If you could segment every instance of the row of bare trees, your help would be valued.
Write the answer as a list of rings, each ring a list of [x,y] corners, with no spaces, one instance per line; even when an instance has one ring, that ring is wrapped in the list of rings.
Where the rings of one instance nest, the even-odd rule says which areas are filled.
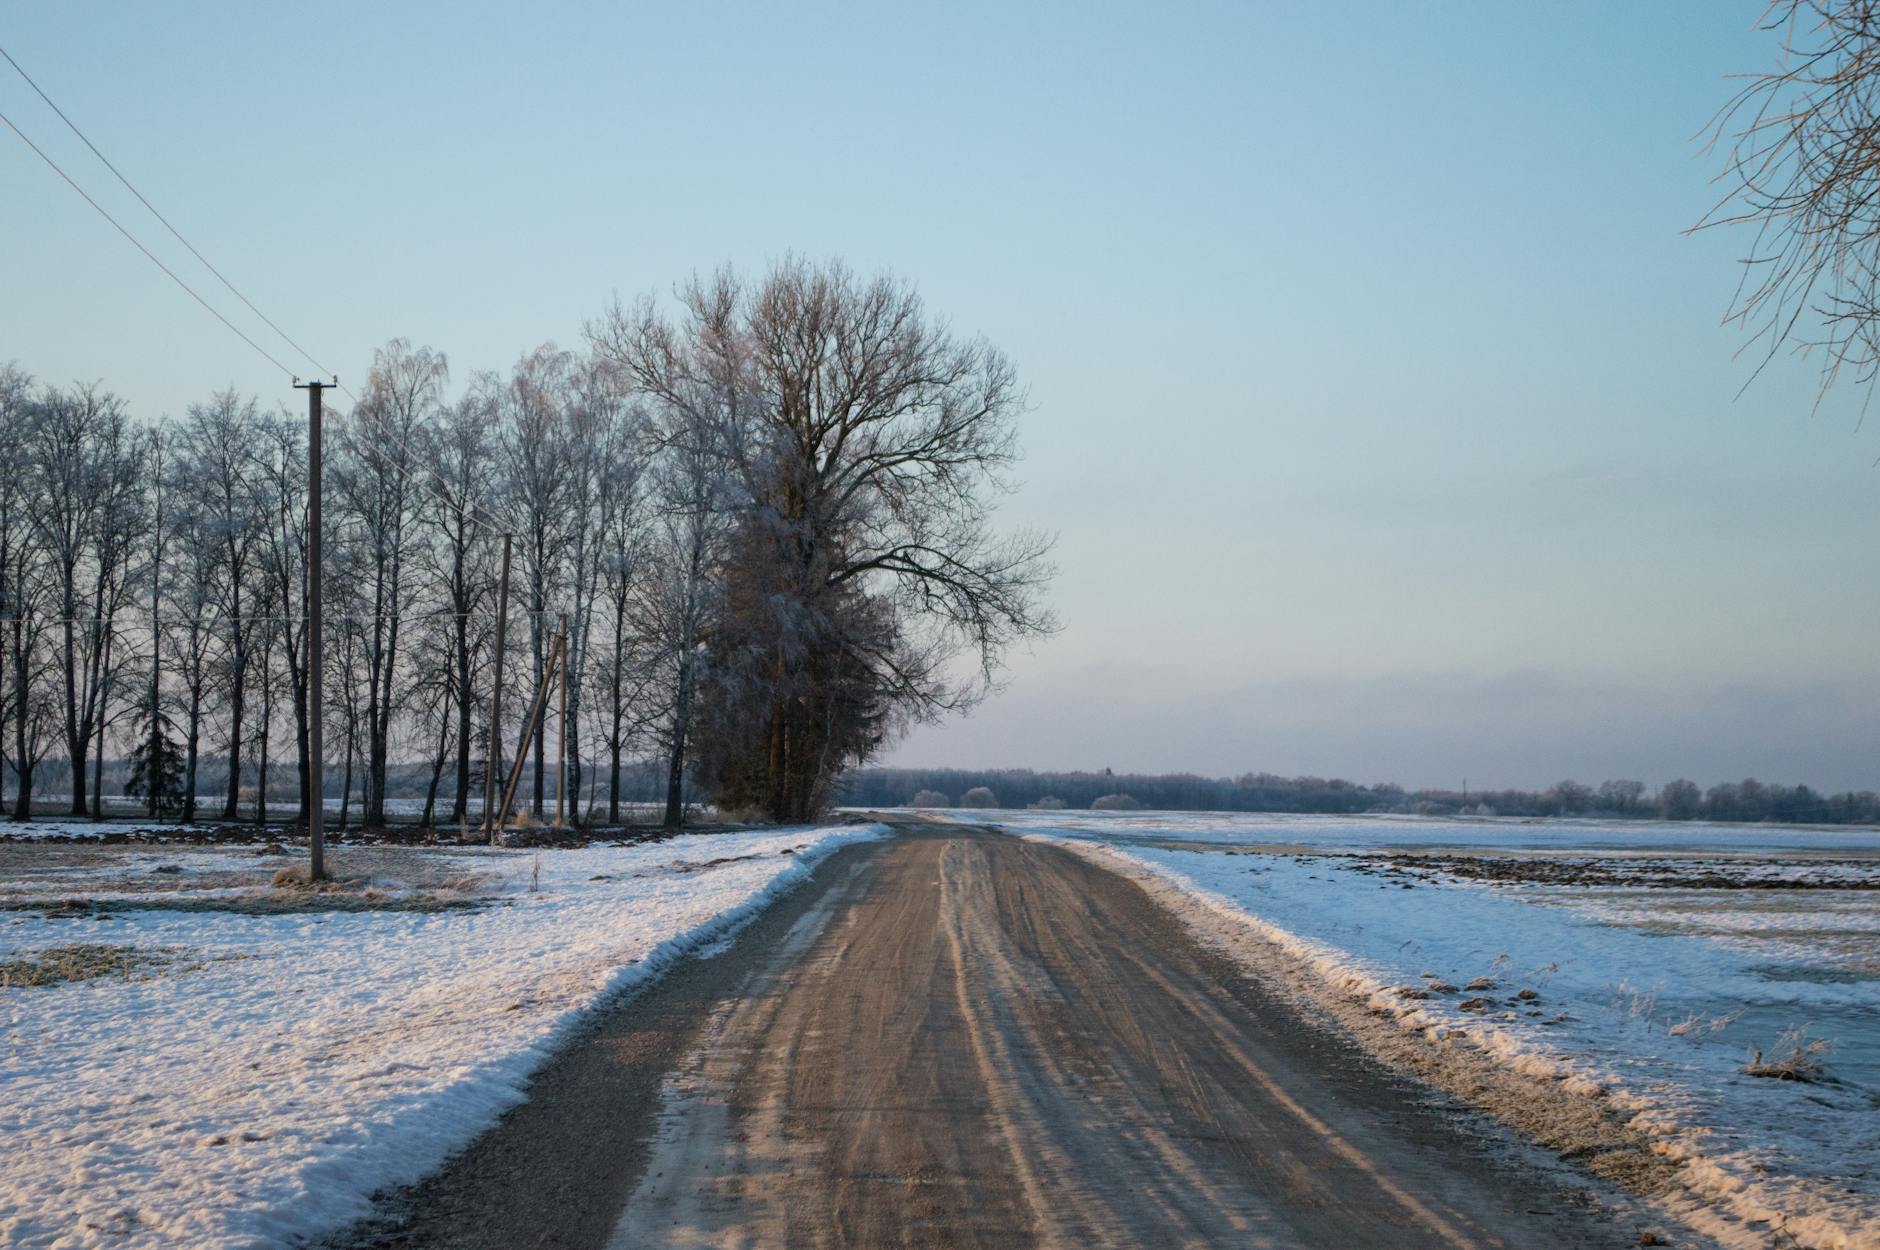
[[[661,760],[669,823],[679,821],[688,777],[725,804],[801,820],[827,804],[835,775],[870,756],[908,721],[967,706],[990,687],[1007,644],[1052,627],[1039,602],[1048,543],[1038,534],[998,535],[988,525],[993,498],[1005,487],[1022,396],[1008,363],[985,342],[954,337],[903,283],[789,259],[749,286],[729,271],[681,286],[671,311],[649,296],[591,321],[583,352],[538,347],[505,374],[475,373],[455,395],[444,354],[397,339],[379,350],[353,406],[328,416],[325,520],[329,771],[347,817],[382,825],[396,777],[421,777],[423,821],[469,821],[483,774],[502,534],[513,536],[511,671],[503,724],[512,731],[552,674],[557,632],[565,628],[567,735],[553,759],[547,733],[534,735],[526,764],[528,802],[539,816],[560,766],[580,820],[620,820],[623,772],[642,758]],[[290,768],[301,813],[310,799],[305,598],[307,485],[303,417],[230,391],[213,395],[179,417],[143,422],[101,385],[44,386],[10,365],[0,379],[0,605],[6,680],[0,683],[0,766],[16,819],[32,814],[35,777],[49,757],[68,766],[73,815],[98,812],[107,756],[128,757],[131,792],[189,819],[266,815],[269,792]]]

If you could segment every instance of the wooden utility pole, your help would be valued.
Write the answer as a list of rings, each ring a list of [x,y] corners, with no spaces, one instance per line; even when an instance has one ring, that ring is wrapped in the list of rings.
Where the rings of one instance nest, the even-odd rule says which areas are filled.
[[[564,611],[560,616],[557,642],[559,717],[557,756],[555,826],[558,830],[564,826],[564,782],[567,770],[567,626],[568,618]]]
[[[308,560],[306,589],[308,664],[308,742],[309,768],[307,805],[310,848],[310,880],[325,880],[324,843],[323,668],[321,510],[322,457],[322,390],[330,384],[315,380],[295,387],[309,391],[308,474]]]
[[[484,793],[484,830],[492,845],[500,843],[502,821],[495,817],[496,777],[500,756],[500,713],[503,690],[507,624],[507,616],[513,533],[504,533],[498,597],[492,699],[489,723],[489,744]]]

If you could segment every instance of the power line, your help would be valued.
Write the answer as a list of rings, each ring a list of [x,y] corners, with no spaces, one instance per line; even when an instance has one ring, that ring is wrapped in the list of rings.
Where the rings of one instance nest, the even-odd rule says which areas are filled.
[[[317,360],[242,293],[146,198],[3,47],[0,55],[136,199],[191,253],[195,258],[265,324],[324,375],[334,378],[334,385],[358,406],[362,401],[349,387],[338,381],[335,372]],[[92,198],[4,114],[0,115],[7,125],[71,187],[160,269],[236,335],[297,382],[297,375],[262,348],[198,294]],[[378,432],[401,447],[423,472],[427,470],[442,489],[435,489],[420,479],[419,485],[440,504],[476,527],[500,533],[503,527],[482,500],[467,493],[461,501],[451,499],[451,485],[445,475],[391,428],[389,421],[379,420]]]
[[[0,112],[0,119],[71,188],[178,286],[240,339],[290,378],[296,377],[295,373],[259,345],[177,275],[75,182],[55,161],[36,145],[4,112]]]
[[[131,193],[191,254],[252,312],[322,374],[330,376],[334,373],[314,358],[239,290],[192,244],[171,223],[92,142],[86,135],[1,45],[0,54],[52,110]]]

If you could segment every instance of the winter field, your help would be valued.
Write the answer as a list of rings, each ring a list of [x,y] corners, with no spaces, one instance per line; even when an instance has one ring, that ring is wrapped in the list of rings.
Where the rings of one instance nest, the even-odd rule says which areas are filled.
[[[836,847],[884,835],[879,825],[687,836],[652,844],[549,851],[335,847],[330,858],[341,885],[328,893],[274,880],[303,861],[276,848],[0,844],[0,1135],[8,1149],[0,1184],[0,1244],[17,1247],[227,1247],[287,1244],[365,1215],[373,1191],[419,1179],[520,1099],[524,1082],[559,1037],[601,999],[654,975],[681,953],[718,940]]]
[[[1097,858],[1172,881],[1200,912],[1229,912],[1292,952],[1328,986],[1369,996],[1372,1005],[1444,1044],[1466,1044],[1623,1108],[1663,1152],[1691,1160],[1686,1181],[1707,1200],[1749,1223],[1776,1228],[1807,1247],[1880,1246],[1880,832],[1870,829],[1305,817],[1186,813],[954,812],[953,817],[1069,841]],[[1757,1057],[1777,1075],[1748,1074]]]

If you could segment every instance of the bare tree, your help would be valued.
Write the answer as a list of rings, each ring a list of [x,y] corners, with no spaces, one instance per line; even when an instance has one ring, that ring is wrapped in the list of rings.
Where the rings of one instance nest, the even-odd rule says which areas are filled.
[[[6,640],[4,712],[10,731],[5,748],[17,782],[12,817],[23,820],[31,816],[35,765],[43,758],[51,739],[52,703],[40,680],[44,672],[44,642],[48,624],[44,610],[49,590],[35,498],[38,482],[29,458],[34,426],[41,417],[29,375],[12,363],[0,368],[0,447],[7,463],[0,467],[0,632]]]
[[[399,693],[398,664],[405,615],[412,597],[405,564],[428,470],[418,462],[417,444],[427,442],[441,404],[440,391],[449,378],[446,357],[428,347],[413,349],[407,340],[395,339],[376,352],[364,395],[347,418],[335,461],[335,493],[345,519],[354,523],[349,539],[361,558],[358,574],[369,589],[359,606],[366,615],[358,643],[366,668],[366,686],[360,710],[364,723],[366,775],[362,822],[371,828],[384,825],[388,758]]]
[[[1695,228],[1745,224],[1755,230],[1731,316],[1766,362],[1786,343],[1805,355],[1819,350],[1823,393],[1847,370],[1863,385],[1880,377],[1880,125],[1880,5],[1873,0],[1771,0],[1760,23],[1782,39],[1778,67],[1751,75],[1708,126],[1709,146],[1725,150],[1725,195]]]
[[[144,777],[140,779],[146,792],[148,817],[154,818],[158,815],[163,796],[162,752],[167,742],[167,723],[163,704],[161,647],[164,631],[162,611],[165,544],[167,539],[164,488],[166,478],[163,455],[163,429],[159,427],[151,431],[149,477],[152,487],[150,574],[150,652],[147,730],[144,740]]]
[[[258,423],[257,436],[250,458],[252,513],[265,527],[258,550],[267,584],[273,588],[270,603],[280,653],[289,669],[287,687],[294,717],[299,788],[299,817],[306,819],[310,802],[322,801],[315,787],[309,747],[309,691],[305,612],[307,553],[307,478],[303,426],[297,418],[283,414]]]
[[[747,291],[730,273],[683,287],[675,321],[649,301],[612,311],[588,330],[591,352],[582,359],[548,345],[522,356],[509,376],[477,375],[460,401],[446,405],[443,354],[394,339],[376,354],[363,399],[333,420],[328,582],[331,711],[342,751],[342,823],[352,818],[358,767],[367,824],[383,824],[395,764],[429,764],[423,820],[435,820],[454,757],[453,817],[468,819],[482,671],[491,652],[495,538],[513,532],[532,672],[505,690],[505,718],[547,687],[556,623],[566,617],[564,754],[577,822],[596,819],[604,780],[609,818],[618,821],[631,750],[650,739],[663,762],[669,824],[701,781],[722,800],[797,819],[828,800],[832,778],[913,719],[968,705],[992,685],[1002,648],[1051,624],[1036,600],[1045,574],[1042,538],[994,534],[987,518],[1011,457],[1010,424],[1021,403],[1009,366],[986,344],[952,337],[904,286],[789,260]],[[12,365],[0,371],[0,778],[12,770],[15,814],[30,814],[35,766],[63,737],[76,813],[93,811],[114,747],[131,744],[140,785],[173,787],[181,755],[185,816],[195,818],[203,752],[227,754],[222,816],[233,820],[250,781],[264,820],[278,707],[290,704],[301,807],[323,800],[322,773],[308,756],[307,480],[300,419],[261,415],[254,400],[223,391],[147,436],[98,385],[41,390]],[[533,739],[533,807],[544,811],[550,728]],[[123,723],[134,716],[148,733],[135,743]]]
[[[152,500],[146,490],[149,434],[126,423],[109,423],[102,432],[96,522],[90,541],[90,561],[93,573],[91,609],[102,631],[102,647],[97,656],[95,682],[97,687],[96,746],[93,755],[93,814],[103,817],[103,793],[108,731],[123,718],[137,716],[137,703],[125,695],[136,688],[139,667],[146,661],[136,648],[134,613],[126,612],[136,598],[136,586],[142,584],[141,563],[151,555],[145,545],[151,530],[149,511]]]
[[[608,757],[608,822],[619,823],[623,759],[628,744],[649,717],[635,711],[647,691],[649,670],[644,661],[644,632],[635,627],[642,621],[642,577],[650,544],[649,516],[645,496],[647,429],[637,411],[622,421],[616,431],[618,447],[610,458],[613,467],[601,477],[597,530],[602,540],[595,570],[595,609],[604,615],[603,673],[605,703],[597,718],[598,732]]]
[[[751,389],[729,329],[730,307],[720,307],[716,321],[684,337],[662,318],[650,296],[628,309],[617,304],[586,330],[597,357],[612,367],[615,385],[650,402],[650,435],[660,454],[652,470],[650,503],[656,517],[648,547],[646,578],[632,599],[635,628],[655,685],[666,696],[658,719],[666,767],[664,826],[677,829],[683,822],[685,781],[697,685],[705,662],[704,646],[716,598],[716,576],[738,501],[727,447],[741,429]],[[621,645],[629,591],[624,584],[616,590],[616,647]]]
[[[121,494],[136,483],[124,466],[130,457],[128,420],[122,400],[93,384],[46,390],[28,434],[30,469],[38,478],[32,505],[35,523],[48,558],[59,616],[60,668],[63,685],[63,727],[73,790],[71,814],[88,815],[87,765],[106,710],[111,672],[109,650],[115,628],[114,613],[121,599],[128,546],[120,541],[126,509]]]
[[[263,475],[257,461],[257,449],[271,443],[255,401],[230,389],[216,393],[205,403],[190,405],[178,432],[178,460],[188,467],[181,485],[187,493],[192,521],[192,543],[202,546],[189,557],[213,561],[199,571],[212,595],[218,634],[212,652],[209,640],[200,636],[191,640],[215,666],[214,681],[226,694],[226,713],[221,722],[228,780],[220,817],[229,821],[236,819],[247,731],[248,695],[257,633],[272,623],[256,619],[251,602],[256,595],[258,551],[270,512],[260,506],[256,483]],[[196,800],[193,791],[186,798],[193,818]]]
[[[569,529],[565,511],[571,445],[565,420],[570,398],[573,357],[547,343],[518,361],[504,396],[505,417],[502,454],[505,483],[520,543],[533,682],[532,689],[541,689],[546,678],[551,641],[556,627],[554,606],[562,600]],[[545,732],[534,736],[532,812],[539,818],[543,814],[546,776]]]
[[[220,478],[222,459],[198,414],[207,410],[195,407],[178,432],[167,465],[171,555],[161,587],[165,608],[171,617],[165,629],[174,649],[171,663],[181,685],[184,768],[183,820],[193,822],[198,816],[197,782],[200,768],[203,723],[219,672],[225,560],[226,518],[223,494],[225,487],[245,501],[249,494],[242,482]]]
[[[991,506],[1015,457],[1013,426],[1024,400],[1008,361],[983,340],[961,340],[928,315],[913,288],[886,277],[860,281],[843,266],[785,259],[748,292],[728,270],[680,288],[684,318],[674,326],[647,300],[629,310],[617,305],[589,331],[597,349],[635,390],[669,413],[707,415],[718,432],[717,451],[735,466],[746,501],[722,576],[728,592],[713,628],[714,782],[726,800],[761,805],[776,819],[804,819],[826,801],[835,774],[870,755],[905,720],[969,706],[992,687],[1001,654],[1011,642],[1055,627],[1039,596],[1050,574],[1045,535],[992,531]],[[956,677],[951,662],[967,652],[973,671]]]
[[[453,737],[453,709],[459,706],[450,642],[451,630],[437,627],[447,625],[448,621],[433,619],[414,641],[410,662],[413,673],[410,705],[417,710],[419,723],[434,722],[434,748],[430,753],[430,770],[419,824],[425,827],[433,826],[442,779],[449,760]]]
[[[631,549],[636,539],[638,483],[641,466],[641,437],[639,416],[612,382],[604,362],[590,359],[577,366],[566,411],[567,449],[562,515],[567,532],[566,584],[570,611],[567,662],[567,712],[569,791],[579,798],[584,779],[580,727],[587,710],[587,677],[591,666],[594,617],[607,574],[617,578],[632,565]]]
[[[442,589],[441,609],[448,614],[452,695],[456,717],[456,779],[451,818],[458,825],[467,822],[472,768],[473,722],[476,700],[475,673],[487,634],[476,618],[493,592],[495,578],[489,560],[493,544],[474,503],[493,474],[495,429],[502,410],[502,382],[496,374],[483,373],[474,377],[467,394],[447,411],[433,440],[437,502],[427,513],[436,538],[429,546],[432,576]]]

